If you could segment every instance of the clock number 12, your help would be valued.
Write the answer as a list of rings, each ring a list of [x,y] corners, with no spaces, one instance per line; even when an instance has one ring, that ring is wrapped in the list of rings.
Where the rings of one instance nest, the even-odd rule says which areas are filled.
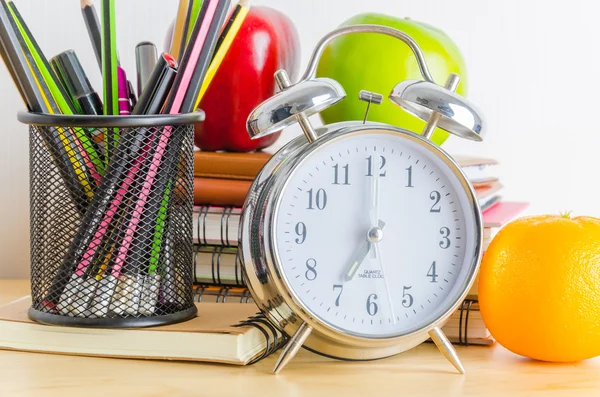
[[[379,168],[380,172],[379,176],[381,177],[385,177],[386,175],[386,171],[384,170],[386,163],[386,159],[384,156],[380,156]],[[366,158],[368,165],[367,175],[365,176],[373,176],[373,156],[370,156]]]

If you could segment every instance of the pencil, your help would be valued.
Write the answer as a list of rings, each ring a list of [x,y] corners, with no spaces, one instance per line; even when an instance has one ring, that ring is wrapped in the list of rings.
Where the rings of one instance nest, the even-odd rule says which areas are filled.
[[[185,94],[181,100],[180,112],[191,112],[193,100],[200,87],[203,78],[214,50],[219,32],[222,26],[229,8],[229,1],[222,1],[216,7],[213,18],[210,14],[212,9],[206,8],[203,30],[201,25],[195,39],[203,41],[203,46],[197,57],[186,51],[179,74],[188,71],[189,80],[182,78],[180,82],[179,90],[183,90]],[[154,225],[154,230],[146,228],[141,231],[133,248],[130,258],[137,258],[144,257],[143,251],[148,245],[152,246],[149,267],[149,274],[154,274],[157,270],[164,233],[164,229],[170,201],[173,194],[173,178],[162,177],[153,182],[153,197],[148,199],[148,203],[142,215],[142,222]],[[161,165],[162,172],[166,175],[175,175],[179,158],[178,153],[167,150]],[[174,136],[173,141],[168,143],[172,148],[179,148],[182,139]],[[177,102],[173,101],[166,106],[172,106],[171,111],[176,108]],[[196,65],[192,65],[194,58],[197,58]],[[154,160],[149,165],[156,164]],[[159,145],[163,142],[159,141]]]
[[[179,4],[178,11],[171,42],[170,54],[177,60],[181,60],[181,57],[184,50],[182,47],[182,39],[185,26],[185,23],[188,11],[188,7],[190,2],[189,0],[180,0]]]
[[[185,36],[185,45],[187,46],[191,37],[192,32],[195,25],[197,21],[203,1],[201,0],[192,0],[192,4],[191,9],[189,13],[190,16],[186,27],[187,32]]]
[[[3,0],[0,7],[0,37],[2,57],[22,96],[25,100],[28,109],[33,112],[44,113],[49,111],[48,101],[38,83],[41,73],[36,80],[33,69],[37,68],[34,62],[28,62],[25,54],[29,53],[28,47],[21,47],[24,40],[13,19],[9,7]],[[51,135],[46,135],[47,129],[41,129],[40,134],[52,156],[61,176],[70,188],[68,191],[81,214],[85,210],[86,196],[83,190],[83,186],[79,185],[79,181],[76,169],[81,169],[68,143],[61,137],[59,129],[51,129]],[[77,190],[72,189],[77,186],[81,188]],[[64,146],[58,145],[61,141]]]
[[[116,47],[115,0],[102,0],[101,5],[102,34],[101,38],[102,52],[102,70],[104,86],[104,115],[119,115],[118,84],[118,63]],[[118,139],[118,130],[109,130],[105,132],[105,160],[108,165],[109,155],[116,146]]]
[[[27,60],[21,48],[16,29],[12,28],[10,12],[3,1],[0,9],[0,37],[2,57],[17,88],[24,99],[27,107],[31,112],[41,113],[46,111],[45,99],[36,82]]]
[[[101,27],[95,7],[92,0],[80,0],[81,10],[92,45],[93,50],[100,70],[102,70],[102,54],[101,31]]]
[[[195,109],[197,109],[200,103],[218,70],[242,25],[249,11],[249,0],[240,0],[222,33],[216,46],[216,51],[207,72],[195,104]]]
[[[52,95],[53,100],[56,104],[57,108],[50,106],[48,110],[54,113],[71,114],[75,114],[76,109],[64,87],[59,82],[59,80],[50,65],[30,31],[27,25],[12,0],[1,0],[5,4],[16,25],[26,42],[26,46],[31,53],[36,64],[40,71],[43,78],[43,84],[47,85]],[[77,138],[73,140],[77,146],[89,172],[97,185],[100,183],[101,177],[104,171],[103,165],[93,143],[88,136],[84,133],[82,129],[73,129]]]
[[[177,114],[192,111],[194,101],[200,89],[200,85],[215,47],[219,30],[223,23],[230,4],[230,0],[205,0],[203,7],[204,14],[194,28],[191,41],[185,52],[174,84],[163,113]],[[178,154],[184,134],[178,134],[170,141],[172,127],[166,126],[162,131],[142,185],[142,193],[138,198],[112,269],[111,275],[117,279],[125,263],[140,221],[140,214],[147,213],[155,223],[159,218],[159,213],[166,189],[170,180],[166,175],[173,175],[176,169],[179,158]],[[137,244],[144,244],[152,239],[153,233],[152,229],[146,228]],[[148,201],[151,191],[160,196]],[[163,177],[156,180],[160,167],[163,171]],[[158,205],[150,205],[149,209],[145,207],[149,201]]]

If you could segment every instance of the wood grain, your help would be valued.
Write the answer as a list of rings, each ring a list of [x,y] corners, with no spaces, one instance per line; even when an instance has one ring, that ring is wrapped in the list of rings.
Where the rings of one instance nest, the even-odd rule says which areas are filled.
[[[276,359],[275,355],[250,367],[186,363],[75,357],[43,354],[0,351],[0,396],[74,396],[78,397],[107,396],[212,396],[294,396],[329,397],[354,395],[376,397],[388,395],[423,396],[500,396],[504,397],[537,396],[600,396],[600,359],[571,364],[555,364],[536,362],[516,356],[500,346],[488,347],[459,347],[458,352],[467,371],[465,376],[458,375],[432,344],[425,344],[403,354],[374,362],[340,362],[302,351],[278,377],[270,373]],[[28,283],[21,281],[0,281],[0,304],[8,302],[28,293]]]

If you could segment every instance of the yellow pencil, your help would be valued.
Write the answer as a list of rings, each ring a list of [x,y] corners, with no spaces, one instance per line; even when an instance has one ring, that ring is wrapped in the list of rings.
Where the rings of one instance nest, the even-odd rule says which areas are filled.
[[[224,37],[217,49],[212,61],[211,62],[194,107],[197,108],[220,66],[233,41],[240,29],[248,13],[250,0],[240,0],[232,16],[233,20],[230,20],[223,30]]]

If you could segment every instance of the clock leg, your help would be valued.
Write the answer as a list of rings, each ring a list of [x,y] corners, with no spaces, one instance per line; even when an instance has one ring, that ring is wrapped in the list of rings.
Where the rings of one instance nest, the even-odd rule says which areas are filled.
[[[465,370],[462,364],[459,359],[456,351],[451,343],[447,338],[440,328],[437,327],[429,332],[430,337],[441,352],[446,358],[461,374],[465,374]]]
[[[278,360],[273,370],[274,374],[278,374],[289,362],[297,353],[312,330],[311,326],[304,322],[300,326],[291,338],[285,347]]]

